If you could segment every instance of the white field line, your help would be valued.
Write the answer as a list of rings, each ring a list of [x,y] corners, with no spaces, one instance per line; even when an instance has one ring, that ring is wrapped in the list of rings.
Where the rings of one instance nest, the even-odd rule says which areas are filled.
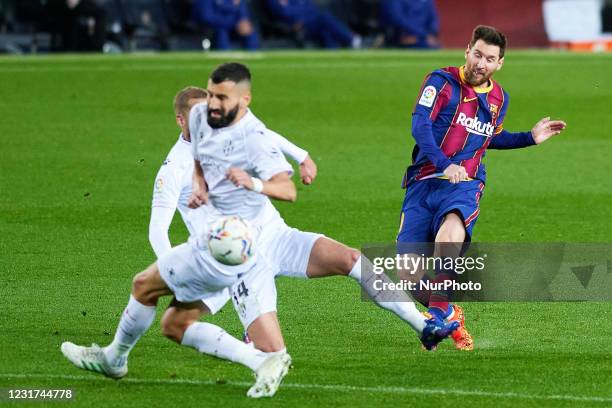
[[[135,72],[146,71],[153,72],[176,71],[207,71],[208,69],[203,63],[197,64],[134,64],[127,61],[125,65],[99,65],[93,66],[72,64],[52,66],[4,66],[0,65],[0,73],[60,72]],[[366,62],[357,60],[345,61],[312,62],[302,63],[289,63],[272,61],[256,62],[249,65],[253,70],[309,70],[313,69],[322,70],[334,69],[375,68],[398,68],[414,66],[421,66],[431,69],[438,68],[439,60],[406,59],[405,61],[377,61]],[[521,66],[550,65],[550,61],[512,61],[513,66]],[[603,62],[596,60],[581,61],[581,64],[599,64]]]
[[[15,66],[7,67],[0,66],[0,73],[43,72],[92,72],[147,71],[152,72],[161,71],[206,71],[209,69],[203,64],[147,64],[139,65],[129,64],[116,66],[111,65],[103,66],[88,66],[68,65],[48,66],[38,67],[34,66],[18,67]],[[306,70],[313,69],[323,70],[333,68],[341,69],[366,67],[377,68],[398,68],[410,66],[425,66],[435,64],[433,61],[401,61],[364,63],[359,61],[353,62],[327,62],[305,63],[280,63],[250,64],[250,68],[258,70],[267,69],[275,70],[300,69]]]
[[[340,392],[357,392],[391,394],[438,395],[468,396],[507,399],[548,400],[584,402],[612,402],[612,397],[582,396],[563,394],[565,395],[544,395],[509,392],[494,392],[474,390],[448,389],[438,389],[414,387],[380,386],[358,386],[339,384],[316,384],[282,383],[281,388],[322,390]],[[220,382],[215,380],[195,379],[141,379],[128,377],[120,381],[126,383],[153,385],[217,385],[221,386],[225,385],[239,387],[250,387],[253,383],[232,380]],[[56,375],[52,374],[21,374],[1,373],[0,378],[13,379],[46,379],[76,381],[111,381],[99,376]]]
[[[313,59],[360,60],[372,58],[382,59],[399,58],[422,59],[461,58],[465,49],[451,49],[426,52],[415,50],[363,50],[355,51],[347,50],[319,51],[307,50],[280,50],[257,52],[244,52],[240,51],[224,52],[200,52],[196,51],[188,52],[163,53],[151,52],[133,52],[113,55],[103,54],[47,54],[25,55],[5,55],[0,57],[0,64],[23,63],[35,64],[75,62],[80,63],[85,61],[100,62],[123,60],[128,62],[138,60],[170,61],[203,60],[275,60],[287,58],[305,60]],[[506,57],[513,62],[521,60],[527,60],[531,63],[535,55],[540,59],[569,60],[577,60],[581,61],[611,59],[612,53],[571,53],[560,51],[550,51],[539,49],[513,49]]]

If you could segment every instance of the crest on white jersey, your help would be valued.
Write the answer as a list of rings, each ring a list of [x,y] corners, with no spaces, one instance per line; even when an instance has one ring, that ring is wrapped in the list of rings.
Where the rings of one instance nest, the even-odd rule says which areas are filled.
[[[223,149],[225,156],[229,156],[233,151],[234,150],[234,146],[232,141],[233,140],[229,139],[225,142]]]
[[[421,105],[428,107],[432,107],[433,104],[435,100],[437,92],[435,87],[431,85],[430,85],[426,87],[425,87],[418,103]]]
[[[164,186],[164,181],[161,177],[157,179],[155,183],[155,189],[156,191],[160,191],[162,190]]]

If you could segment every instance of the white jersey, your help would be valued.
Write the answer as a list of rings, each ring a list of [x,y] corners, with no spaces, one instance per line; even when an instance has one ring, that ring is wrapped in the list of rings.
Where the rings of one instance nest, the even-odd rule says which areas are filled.
[[[188,203],[192,190],[192,178],[194,166],[191,143],[187,141],[180,135],[178,140],[169,153],[167,157],[157,174],[155,182],[152,203],[152,207],[160,207],[172,209],[178,209],[190,235],[200,235],[203,231],[209,209],[205,205],[197,209],[192,209],[188,207]]]
[[[240,168],[248,173],[265,181],[282,172],[293,173],[292,167],[286,160],[271,133],[260,120],[256,118],[250,110],[235,124],[229,127],[213,129],[207,124],[207,104],[202,103],[194,105],[190,113],[189,127],[192,140],[193,157],[200,162],[209,190],[209,197],[214,207],[223,214],[236,215],[260,225],[280,217],[267,196],[234,185],[226,176],[228,170],[233,167]]]

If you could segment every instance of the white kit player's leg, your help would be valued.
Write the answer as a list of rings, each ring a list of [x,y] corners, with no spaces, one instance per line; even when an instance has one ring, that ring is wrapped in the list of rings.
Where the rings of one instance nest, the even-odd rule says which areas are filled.
[[[411,298],[403,292],[399,291],[394,291],[391,293],[384,293],[375,289],[373,283],[376,279],[385,282],[393,282],[384,274],[377,275],[373,271],[373,266],[370,260],[363,256],[359,256],[351,270],[349,276],[357,281],[370,298],[380,307],[392,312],[405,321],[414,329],[417,334],[421,335],[426,325],[426,318],[419,312]]]
[[[155,316],[155,306],[159,297],[172,293],[160,276],[156,262],[142,272],[136,275],[132,283],[132,294],[127,306],[121,316],[113,342],[108,347],[103,349],[94,344],[90,347],[78,346],[69,342],[62,343],[61,350],[65,357],[75,365],[80,368],[101,373],[112,378],[120,378],[127,374],[127,358],[130,351],[151,325]]]
[[[216,325],[191,320],[209,310],[218,310],[228,299],[231,291],[225,290],[210,293],[201,298],[205,306],[188,305],[180,301],[173,302],[174,308],[167,311],[162,320],[162,326],[166,327],[166,335],[182,345],[194,348],[203,353],[244,365],[254,371],[257,381],[249,391],[249,396],[255,398],[274,395],[282,379],[287,373],[291,359],[286,351],[276,316],[276,291],[274,283],[274,275],[263,257],[256,260],[247,273],[236,282],[231,289],[234,305],[245,328],[257,328],[255,344],[262,343],[267,353],[235,338]],[[174,262],[171,275],[166,261],[161,262],[162,276],[172,275],[175,279],[183,275],[183,268],[177,268],[178,262]],[[185,319],[191,321],[183,331],[171,329],[172,327],[179,328],[184,324],[173,319]],[[179,254],[183,251],[179,248],[172,251]],[[178,291],[174,291],[177,296],[181,291],[177,281]]]
[[[67,359],[80,368],[101,373],[112,378],[121,378],[127,374],[127,362],[128,354],[140,338],[150,327],[155,317],[155,307],[143,305],[131,295],[130,299],[122,315],[113,341],[109,346],[102,348],[94,344],[90,347],[79,346],[69,342],[64,342],[61,346],[61,350]]]
[[[268,357],[268,354],[256,349],[233,337],[220,327],[209,323],[201,322],[197,322],[188,327],[183,336],[182,345],[192,347],[203,353],[244,365],[255,372]]]
[[[377,275],[373,273],[373,266],[369,260],[357,251],[322,235],[298,230],[287,226],[283,223],[269,233],[273,237],[275,233],[277,239],[272,239],[266,235],[266,256],[270,259],[280,259],[281,275],[293,277],[315,278],[338,275],[348,276],[356,280],[377,305],[392,312],[405,321],[420,335],[426,326],[425,317],[419,312],[411,298],[403,292],[382,293],[373,289],[372,281],[376,279],[390,279],[385,275]]]
[[[113,365],[120,365],[122,361],[126,361],[129,353],[141,337],[149,328],[155,319],[156,307],[144,305],[137,300],[131,295],[127,306],[123,312],[112,343],[103,349],[109,363]]]
[[[272,352],[264,352],[231,336],[224,329],[209,323],[196,322],[190,325],[184,333],[181,344],[195,348],[201,352],[245,365],[255,372],[256,381],[246,395],[252,398],[269,397],[274,395],[291,365],[291,358],[286,350],[276,315],[276,292],[273,273],[268,273],[264,260],[260,264],[232,287],[232,297],[234,305],[244,326],[252,336],[256,345],[261,344],[264,349]]]
[[[318,237],[314,243],[307,247],[299,242],[307,242],[308,236],[299,230],[290,236],[290,241],[294,241],[293,247],[303,246],[308,249],[308,265],[306,273],[308,278],[317,278],[337,275],[348,276],[356,280],[372,300],[380,307],[392,312],[405,321],[414,329],[417,334],[421,335],[426,325],[426,319],[418,310],[410,297],[403,292],[383,293],[374,289],[372,284],[373,280],[380,279],[390,281],[386,275],[376,275],[373,271],[373,266],[370,261],[356,250],[348,247],[343,244],[323,236]],[[303,249],[300,253],[306,253]],[[290,247],[291,251],[296,251]]]
[[[275,353],[269,353],[270,357],[260,366],[256,372],[256,383],[247,391],[247,396],[253,398],[270,397],[274,395],[284,377],[288,372],[291,366],[292,361],[290,355],[283,350],[283,351]]]
[[[90,347],[80,346],[70,342],[64,342],[61,346],[61,353],[72,363],[78,367],[86,370],[98,372],[112,378],[118,379],[121,378],[127,374],[127,362],[119,366],[111,366],[108,362],[104,353],[103,349],[96,344],[92,344]]]

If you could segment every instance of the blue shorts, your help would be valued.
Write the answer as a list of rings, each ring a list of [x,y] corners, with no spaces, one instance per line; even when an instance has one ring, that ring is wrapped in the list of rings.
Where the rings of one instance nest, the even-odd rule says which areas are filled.
[[[435,178],[410,183],[407,187],[400,217],[400,226],[397,238],[398,243],[417,243],[434,242],[437,233],[446,214],[456,211],[463,219],[466,231],[466,242],[471,241],[472,231],[479,214],[479,203],[485,185],[479,180],[464,181],[457,184],[452,184],[448,180]]]

